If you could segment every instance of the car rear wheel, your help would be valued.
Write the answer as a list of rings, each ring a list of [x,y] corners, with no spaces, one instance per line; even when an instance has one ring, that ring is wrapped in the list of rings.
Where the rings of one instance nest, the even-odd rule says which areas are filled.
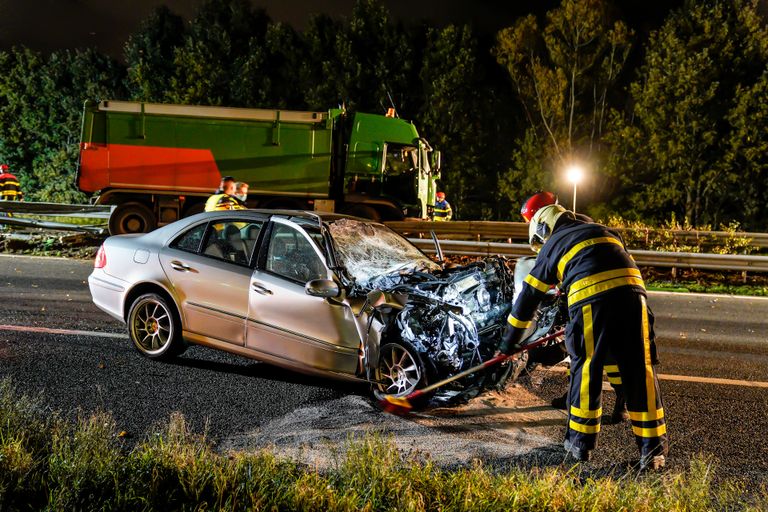
[[[400,397],[406,396],[416,390],[424,387],[427,383],[426,370],[418,353],[412,347],[396,342],[384,344],[380,349],[380,356],[376,371],[376,378],[377,384],[374,393],[377,398],[381,398],[385,395]]]
[[[129,335],[136,349],[143,355],[152,359],[169,359],[180,354],[187,348],[181,336],[181,323],[175,308],[168,304],[166,299],[156,293],[149,293],[138,297],[133,303],[128,314],[128,322]]]

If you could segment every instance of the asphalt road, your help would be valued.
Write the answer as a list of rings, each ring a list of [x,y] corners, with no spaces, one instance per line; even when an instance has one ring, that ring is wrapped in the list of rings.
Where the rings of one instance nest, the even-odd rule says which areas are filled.
[[[343,403],[350,396],[364,400],[366,388],[298,375],[274,367],[194,346],[174,363],[159,363],[142,358],[130,345],[123,325],[92,306],[86,282],[91,262],[0,255],[0,377],[11,377],[18,389],[32,395],[40,394],[49,408],[71,417],[98,409],[111,411],[120,428],[139,440],[174,411],[181,411],[198,431],[206,430],[213,440],[245,436],[261,425],[280,425],[281,418],[332,403]],[[656,313],[662,387],[671,440],[673,465],[686,463],[694,453],[711,454],[719,461],[720,475],[762,480],[768,475],[768,331],[768,300],[704,295],[652,293],[648,301]],[[532,431],[557,443],[562,435],[564,421],[542,404],[562,392],[566,374],[548,370],[523,381],[540,405],[526,403],[527,411],[540,411],[548,420],[529,419],[510,421],[508,428]],[[634,443],[628,425],[605,425],[592,464],[605,466],[634,456]],[[471,414],[487,416],[491,425],[499,408]],[[85,331],[77,335],[56,333],[55,329]],[[444,432],[450,429],[432,421],[428,427]],[[612,393],[606,393],[605,409],[610,410]],[[485,437],[494,439],[489,430]]]

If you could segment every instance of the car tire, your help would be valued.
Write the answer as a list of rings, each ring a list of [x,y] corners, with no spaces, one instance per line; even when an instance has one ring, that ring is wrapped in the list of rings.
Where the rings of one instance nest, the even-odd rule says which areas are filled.
[[[385,343],[379,350],[379,360],[376,366],[375,377],[378,384],[374,385],[373,395],[380,400],[386,395],[397,397],[403,397],[428,385],[428,379],[427,370],[419,353],[409,344],[403,341]]]
[[[117,206],[110,216],[109,221],[109,231],[111,235],[138,233],[145,233],[154,230],[157,226],[156,220],[152,211],[145,205],[139,202],[128,202]]]
[[[127,319],[129,335],[134,346],[142,355],[151,359],[164,360],[170,359],[184,352],[188,348],[181,335],[181,322],[175,307],[169,303],[167,299],[156,293],[149,293],[140,296],[134,300],[130,308]]]

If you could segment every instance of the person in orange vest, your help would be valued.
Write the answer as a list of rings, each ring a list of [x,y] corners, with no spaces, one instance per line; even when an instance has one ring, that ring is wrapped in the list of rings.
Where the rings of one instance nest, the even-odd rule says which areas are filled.
[[[445,192],[437,192],[436,197],[436,202],[434,206],[433,215],[433,221],[450,221],[452,217],[452,210],[450,204],[447,202]]]
[[[2,164],[0,167],[0,199],[10,201],[19,201],[23,200],[23,195],[18,178],[14,174],[10,173],[8,164]]]

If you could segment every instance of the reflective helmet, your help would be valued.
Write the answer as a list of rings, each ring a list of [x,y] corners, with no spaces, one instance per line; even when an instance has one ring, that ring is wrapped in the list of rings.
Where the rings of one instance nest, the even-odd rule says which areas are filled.
[[[547,240],[551,234],[558,219],[564,214],[574,215],[558,204],[551,204],[539,208],[533,216],[529,225],[529,242],[533,251],[538,252],[541,247]]]
[[[526,200],[523,205],[520,212],[526,222],[530,222],[532,218],[539,209],[545,206],[550,205],[557,204],[557,197],[552,192],[544,191],[540,191],[535,194]]]
[[[444,192],[437,192],[436,195],[437,200],[440,201],[444,200],[446,196]]]
[[[0,164],[0,171],[5,172],[9,170],[9,166],[6,164]]]

